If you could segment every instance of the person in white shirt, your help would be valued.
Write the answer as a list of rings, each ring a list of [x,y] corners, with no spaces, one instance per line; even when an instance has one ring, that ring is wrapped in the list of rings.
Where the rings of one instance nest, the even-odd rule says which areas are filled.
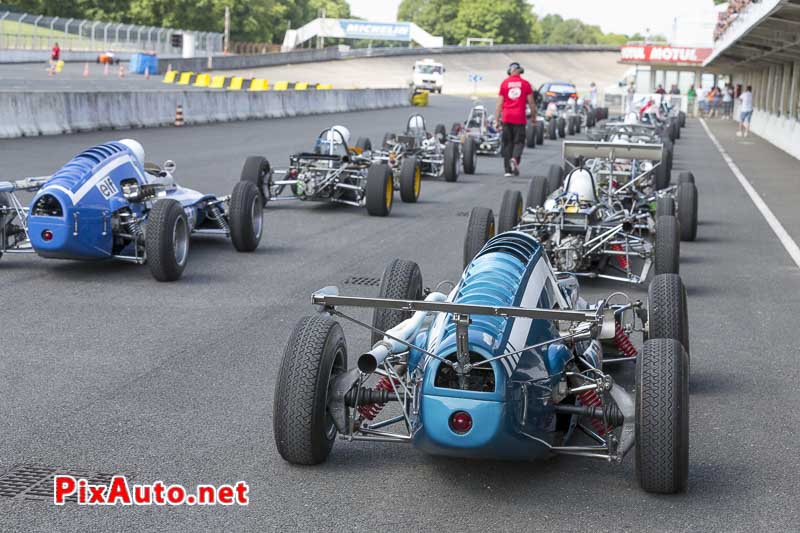
[[[726,84],[723,90],[723,95],[722,99],[723,105],[723,119],[731,119],[733,114],[733,86],[730,84]]]
[[[704,112],[708,111],[708,105],[707,98],[709,90],[703,87],[702,83],[699,87],[698,100],[698,108],[700,116],[702,116]]]
[[[739,131],[737,132],[737,136],[741,136],[748,137],[753,110],[753,99],[752,88],[748,85],[745,91],[741,94],[739,98],[741,102],[740,113],[740,120]]]

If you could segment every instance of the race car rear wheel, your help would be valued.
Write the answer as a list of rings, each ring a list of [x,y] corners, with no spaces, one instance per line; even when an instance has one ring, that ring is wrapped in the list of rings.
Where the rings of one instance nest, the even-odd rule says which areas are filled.
[[[678,182],[680,184],[686,182],[688,182],[694,184],[695,182],[695,178],[692,172],[690,171],[684,171],[679,173],[679,177]]]
[[[467,231],[464,243],[464,268],[466,268],[486,243],[490,239],[496,234],[493,210],[482,207],[474,207],[470,214]]]
[[[440,143],[444,143],[447,139],[447,131],[445,125],[440,123],[435,126],[434,133]]]
[[[675,133],[676,139],[680,139],[681,137],[681,126],[679,120],[675,117],[674,116],[671,120],[675,123]]]
[[[507,190],[504,193],[498,219],[498,232],[501,233],[512,230],[521,220],[524,210],[522,195],[519,191]]]
[[[647,339],[667,338],[679,341],[689,357],[691,353],[689,342],[688,306],[685,288],[679,275],[675,274],[662,274],[654,277],[648,288],[648,324]]]
[[[675,203],[672,197],[665,196],[657,198],[656,203],[656,217],[665,216],[675,216]]]
[[[458,145],[455,143],[451,142],[446,145],[444,152],[444,179],[449,182],[453,182],[457,181],[459,174],[459,160]]]
[[[451,134],[456,135],[460,134],[463,128],[463,126],[461,123],[455,122],[452,126],[451,130]]]
[[[679,273],[679,252],[680,236],[678,220],[675,216],[661,216],[656,218],[655,253],[654,266],[656,275],[661,274],[675,274]]]
[[[686,123],[686,114],[684,111],[680,111],[679,114],[679,123],[680,127],[685,127]]]
[[[635,469],[638,482],[642,489],[648,492],[671,494],[685,491],[687,487],[689,455],[689,431],[688,356],[678,341],[664,338],[647,340],[636,362],[635,424]]]
[[[231,240],[235,249],[240,252],[252,252],[258,247],[263,231],[263,208],[259,194],[254,184],[247,182],[240,182],[235,185],[231,196],[228,217]]]
[[[266,158],[259,156],[249,156],[246,160],[240,176],[240,181],[253,183],[256,187],[262,202],[262,206],[266,205],[270,198],[269,183],[264,184],[268,179],[270,171],[270,164]]]
[[[384,135],[382,144],[383,148],[387,149],[390,147],[390,143],[393,143],[396,137],[395,133],[388,132]]]
[[[551,164],[548,170],[549,191],[554,191],[560,189],[563,183],[564,177],[564,173],[563,168],[559,165]]]
[[[698,220],[698,199],[696,185],[692,182],[684,182],[678,184],[676,195],[678,206],[678,215],[680,226],[680,236],[682,241],[692,241],[696,240]]]
[[[536,148],[536,127],[532,124],[528,124],[526,127],[526,147],[531,148]]]
[[[575,133],[580,135],[581,131],[582,119],[580,115],[576,115],[578,116],[575,116]]]
[[[273,405],[273,429],[276,446],[281,456],[287,461],[294,464],[312,465],[324,462],[332,450],[336,434],[336,428],[328,408],[328,399],[330,386],[334,378],[347,370],[347,349],[343,331],[339,323],[322,315],[304,317],[295,327],[287,344],[279,370]]]
[[[366,189],[366,207],[369,215],[374,216],[388,216],[392,210],[394,192],[393,175],[391,170],[386,164],[372,164],[368,169]]]
[[[536,141],[537,145],[542,145],[544,140],[544,134],[545,126],[544,121],[540,119],[536,123]]]
[[[378,298],[413,300],[423,300],[423,285],[421,272],[417,263],[407,260],[395,259],[388,264],[383,273]],[[411,316],[414,312],[376,308],[373,313],[372,327],[385,332]],[[373,331],[371,337],[372,345],[383,339],[383,334]]]
[[[371,151],[372,149],[371,140],[367,137],[359,137],[356,142],[355,147],[363,152]]]
[[[562,117],[558,117],[557,120],[558,137],[563,138],[566,136],[566,120]]]
[[[558,139],[556,119],[552,117],[548,122],[548,136],[550,140],[556,140]]]
[[[540,176],[535,176],[530,180],[526,201],[527,208],[534,208],[543,206],[550,192],[549,182],[548,178]]]
[[[400,194],[402,202],[410,203],[414,203],[418,200],[421,188],[421,168],[415,156],[406,156],[402,161],[400,169]]]
[[[190,230],[187,217],[180,203],[172,199],[162,199],[157,201],[148,214],[145,232],[145,245],[147,261],[151,273],[156,280],[164,282],[178,280],[181,276],[187,263],[190,246]]]
[[[464,140],[462,150],[463,169],[465,174],[472,175],[475,173],[477,164],[477,142],[473,136],[467,136]]]
[[[575,134],[575,120],[572,116],[568,118],[567,125],[567,134],[571,136]]]

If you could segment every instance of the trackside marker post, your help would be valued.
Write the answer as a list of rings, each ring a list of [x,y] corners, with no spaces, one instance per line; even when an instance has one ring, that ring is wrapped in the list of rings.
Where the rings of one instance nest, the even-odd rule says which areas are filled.
[[[183,126],[184,122],[183,111],[182,105],[178,104],[176,108],[175,120],[174,124],[177,128]]]

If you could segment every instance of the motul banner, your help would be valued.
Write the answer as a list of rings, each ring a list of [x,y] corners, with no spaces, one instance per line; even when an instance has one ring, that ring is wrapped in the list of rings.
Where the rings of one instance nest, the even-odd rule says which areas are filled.
[[[640,63],[681,63],[702,65],[712,52],[711,48],[677,47],[662,45],[628,45],[621,48],[621,58],[622,62]]]

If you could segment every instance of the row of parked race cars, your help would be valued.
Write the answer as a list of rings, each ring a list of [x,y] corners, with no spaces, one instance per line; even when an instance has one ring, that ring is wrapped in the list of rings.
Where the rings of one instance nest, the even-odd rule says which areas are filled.
[[[283,459],[296,464],[317,464],[327,459],[337,435],[346,440],[409,443],[433,454],[490,459],[532,459],[572,454],[618,463],[633,449],[638,482],[646,491],[668,493],[686,490],[688,472],[688,400],[689,336],[686,292],[678,274],[680,240],[693,240],[697,231],[697,192],[691,172],[680,173],[677,185],[671,185],[672,153],[686,116],[665,106],[619,121],[602,120],[602,113],[592,113],[586,141],[563,141],[562,160],[545,175],[532,177],[525,202],[518,191],[506,191],[497,219],[490,208],[477,207],[471,212],[464,243],[464,269],[460,280],[425,288],[418,264],[397,258],[384,269],[378,298],[341,296],[335,287],[325,287],[311,296],[318,312],[301,320],[290,336],[278,374],[273,417],[275,442]],[[281,199],[323,200],[365,207],[370,215],[389,215],[396,190],[406,203],[418,200],[423,174],[455,181],[461,171],[474,173],[491,122],[477,105],[464,125],[428,132],[421,115],[412,115],[403,133],[388,133],[377,150],[363,137],[351,147],[349,130],[337,125],[322,131],[311,151],[292,155],[287,169],[273,169],[265,157],[249,157],[230,196],[207,195],[178,185],[173,178],[175,163],[146,164],[142,145],[131,139],[103,144],[84,151],[51,176],[0,182],[0,253],[36,253],[43,257],[86,260],[111,258],[149,265],[154,278],[165,282],[179,278],[187,262],[192,233],[226,235],[241,253],[257,249],[263,232],[263,206]],[[617,291],[592,304],[580,296],[579,277],[650,284],[646,303]],[[343,329],[334,316],[369,328],[372,341],[350,369]],[[635,363],[637,385],[630,391],[615,382],[609,369]],[[348,307],[374,309],[370,325],[341,310]],[[15,194],[19,190],[34,193],[28,207]],[[547,122],[571,116],[561,107]],[[630,338],[640,335],[644,342],[638,349]]]

